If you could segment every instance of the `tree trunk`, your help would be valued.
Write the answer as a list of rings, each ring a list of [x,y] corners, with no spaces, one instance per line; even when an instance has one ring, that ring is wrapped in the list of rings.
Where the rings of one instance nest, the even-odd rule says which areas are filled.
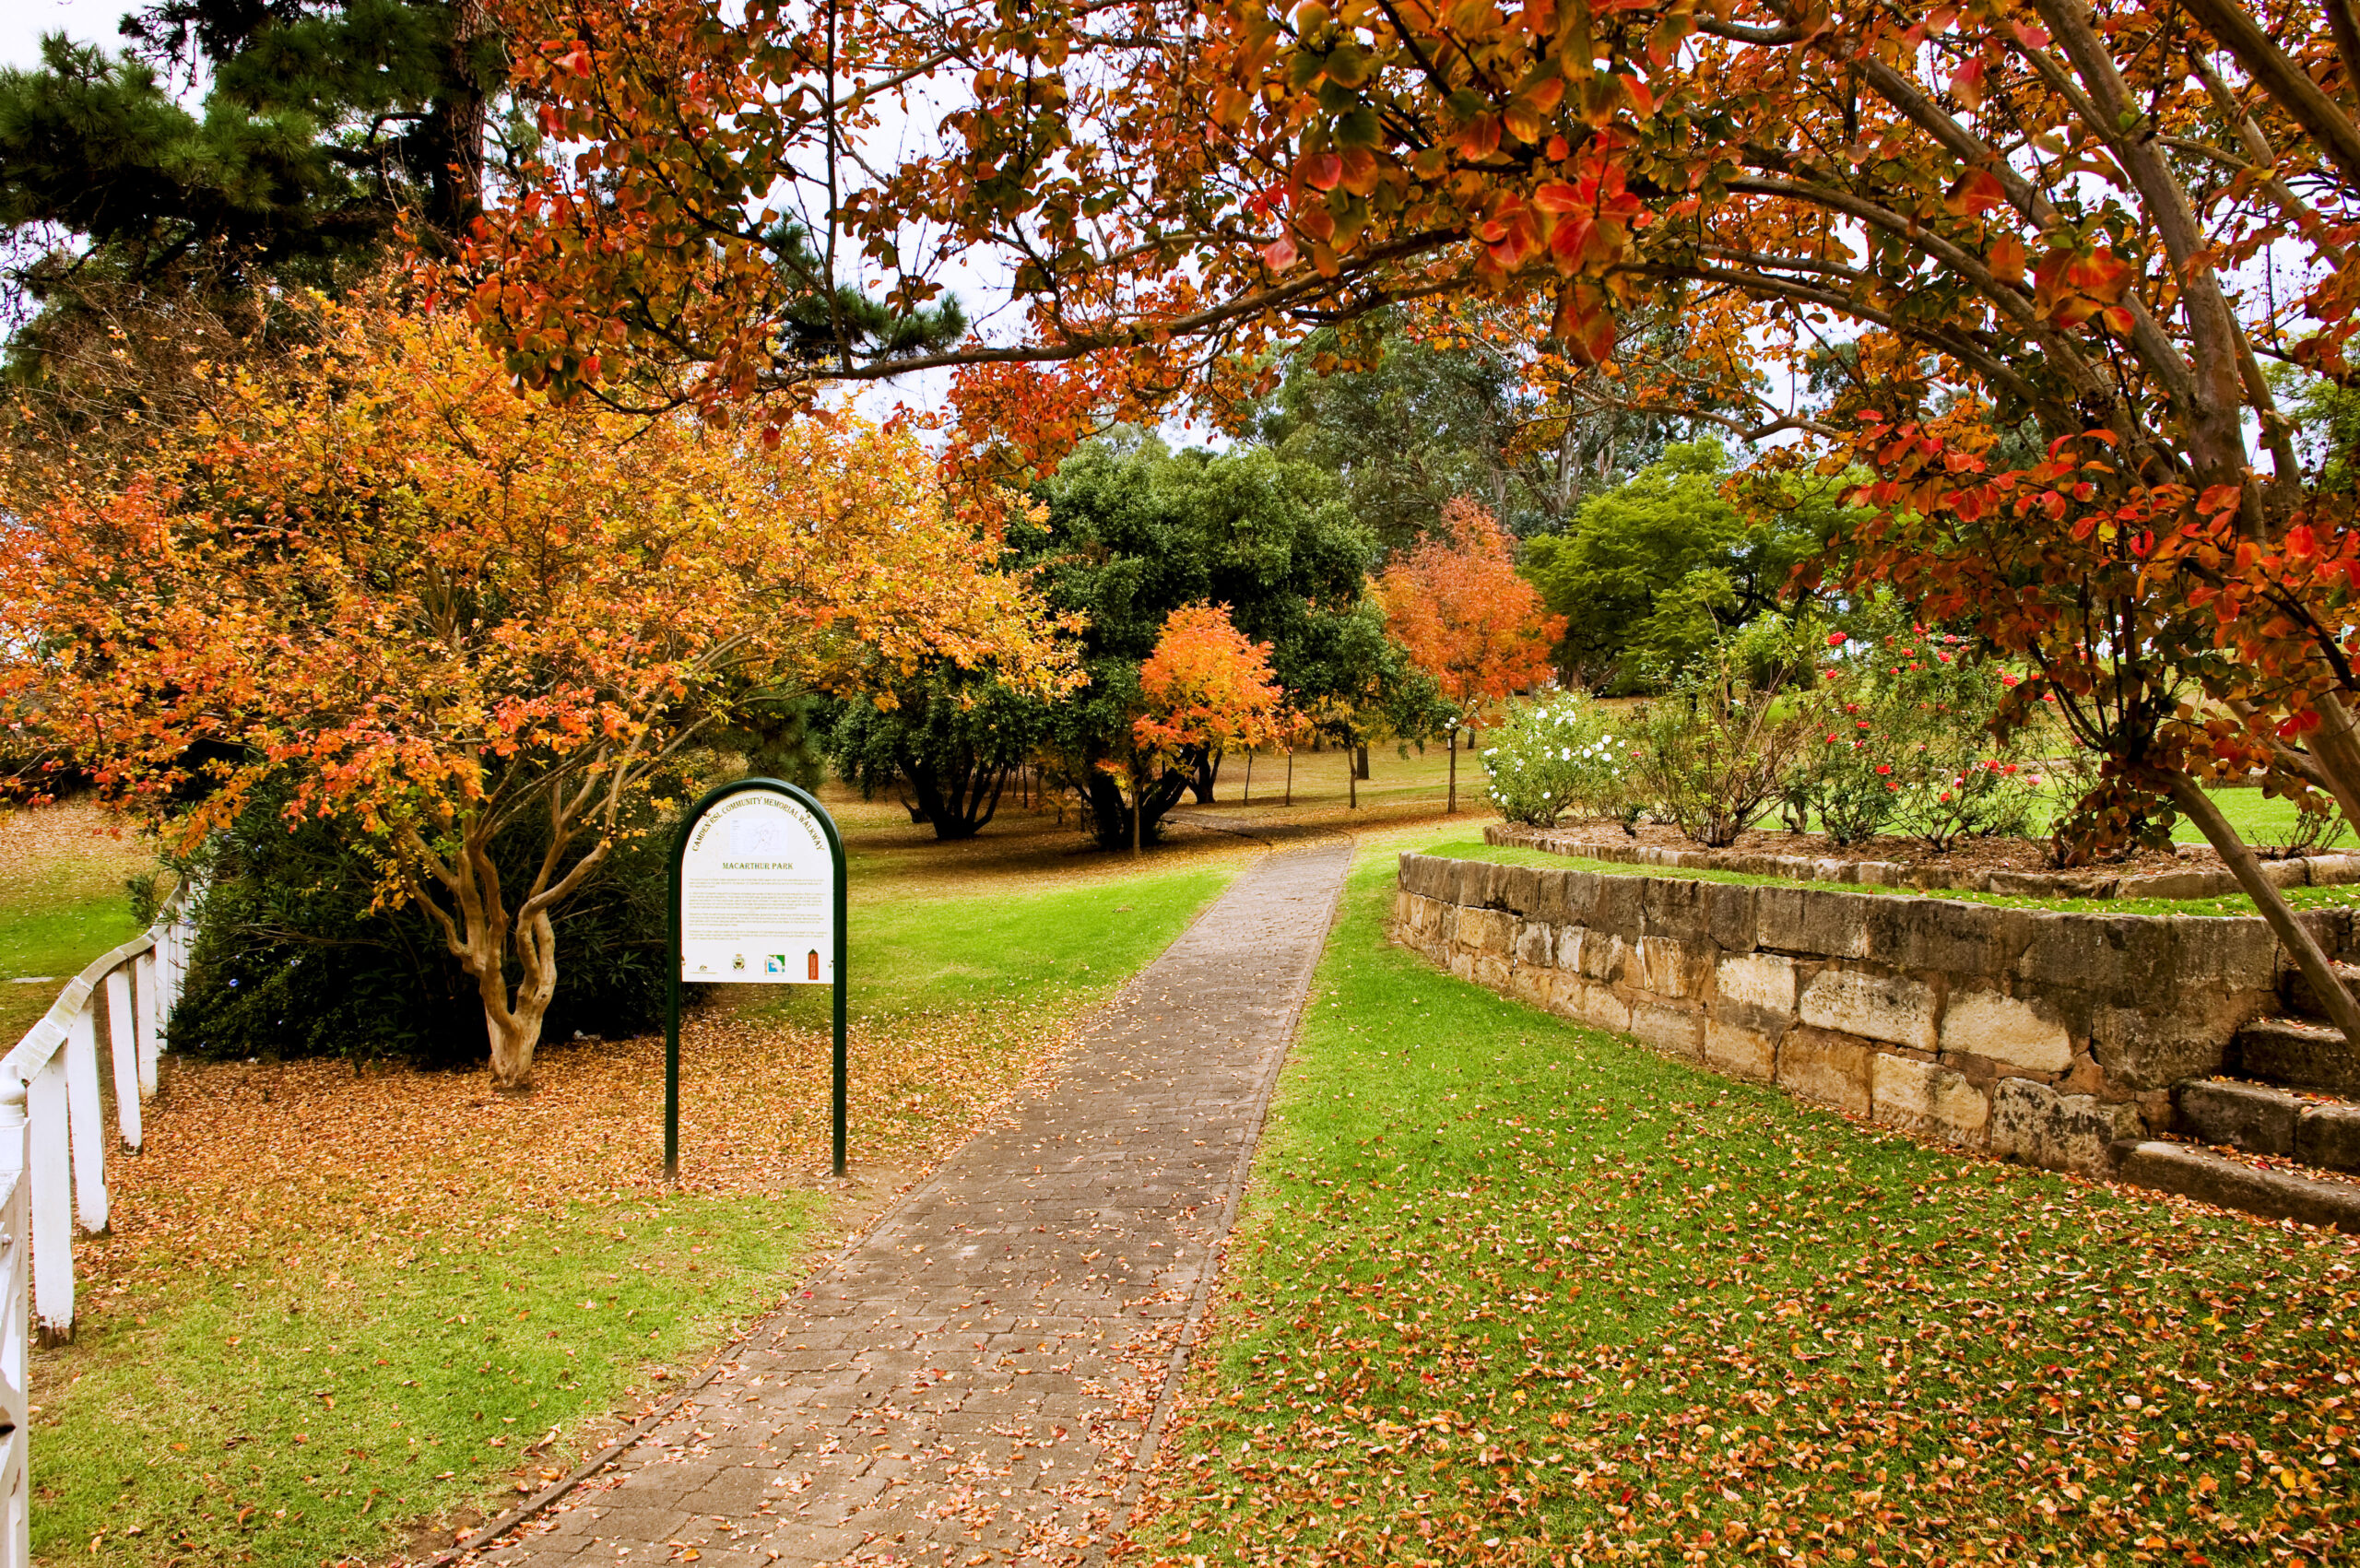
[[[1448,782],[1446,806],[1446,814],[1456,814],[1457,808],[1456,766],[1457,752],[1457,725],[1454,723],[1449,734]]]
[[[1210,751],[1193,772],[1190,780],[1190,785],[1198,805],[1210,805],[1215,803],[1215,787],[1221,753]]]
[[[1130,855],[1135,861],[1141,856],[1146,797],[1146,784],[1139,775],[1135,760],[1134,764],[1131,817]]]
[[[1357,809],[1357,784],[1359,775],[1353,746],[1348,741],[1340,748],[1347,763],[1348,793],[1348,809]]]
[[[1250,804],[1250,796],[1251,778],[1255,754],[1253,749],[1249,748],[1246,753],[1246,771],[1243,789],[1241,804]]]
[[[1356,746],[1354,749],[1356,775],[1357,780],[1369,780],[1370,775],[1369,748],[1364,742]]]
[[[1292,802],[1292,778],[1293,768],[1294,749],[1290,745],[1287,753],[1287,771],[1284,798],[1282,804],[1291,808]]]
[[[2259,861],[2196,779],[2182,771],[2172,770],[2165,774],[2174,802],[2193,820],[2254,902],[2278,940],[2294,958],[2299,971],[2349,1043],[2360,1047],[2360,1008],[2307,927],[2297,919],[2280,890],[2267,878]]]

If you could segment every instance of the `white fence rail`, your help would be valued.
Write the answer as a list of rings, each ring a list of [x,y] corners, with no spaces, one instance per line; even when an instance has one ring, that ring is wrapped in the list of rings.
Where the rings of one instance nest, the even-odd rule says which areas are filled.
[[[0,1568],[20,1568],[29,1562],[28,1352],[35,1328],[59,1338],[70,1333],[75,1315],[73,1231],[103,1232],[110,1217],[105,1159],[115,1136],[131,1150],[143,1142],[142,1102],[156,1091],[158,1058],[194,933],[184,885],[148,932],[100,957],[66,985],[41,1019],[0,1062]],[[98,1030],[102,996],[108,1046],[106,1066],[114,1101],[114,1133],[106,1126]]]

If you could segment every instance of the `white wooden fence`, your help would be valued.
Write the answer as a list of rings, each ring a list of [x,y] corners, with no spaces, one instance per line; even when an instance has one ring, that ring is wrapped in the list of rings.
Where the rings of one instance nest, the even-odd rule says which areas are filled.
[[[28,1350],[35,1328],[59,1338],[70,1333],[74,1319],[73,1229],[97,1233],[108,1227],[107,1149],[98,1029],[102,991],[117,1134],[129,1149],[140,1148],[142,1102],[154,1092],[163,1028],[179,992],[194,928],[183,887],[147,933],[97,959],[65,986],[44,1016],[0,1062],[0,1568],[23,1568],[29,1562]]]

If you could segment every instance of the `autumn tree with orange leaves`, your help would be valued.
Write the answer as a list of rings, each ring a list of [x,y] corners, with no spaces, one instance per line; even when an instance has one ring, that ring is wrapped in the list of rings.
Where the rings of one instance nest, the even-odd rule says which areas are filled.
[[[1186,399],[1220,412],[1268,389],[1277,346],[1387,306],[1527,310],[1568,374],[1596,365],[1642,393],[1651,378],[1617,324],[1635,305],[1673,312],[1757,416],[1747,433],[1801,432],[1788,458],[1870,475],[1851,499],[1874,519],[1833,570],[1887,584],[2040,672],[2024,689],[2109,758],[2108,785],[2083,811],[2096,855],[2166,800],[2202,827],[2347,1032],[2360,1038],[2360,1008],[2201,788],[2209,777],[2266,768],[2272,784],[2360,808],[2360,553],[2351,494],[2319,484],[2272,371],[2352,383],[2360,275],[2360,21],[2350,0],[2304,6],[2249,0],[1986,0],[1926,6],[1890,0],[1528,0],[1516,6],[1377,0],[1011,12],[976,0],[724,7],[715,0],[593,0],[519,14],[519,87],[560,149],[489,218],[458,289],[527,382],[629,403],[806,407],[827,382],[895,374],[887,358],[782,330],[808,281],[785,277],[764,236],[789,207],[823,214],[812,248],[827,276],[880,276],[898,308],[923,305],[952,250],[1009,261],[1021,324],[924,358],[957,371],[953,451],[1009,465],[1052,457],[1102,418],[1142,418]],[[1778,357],[1840,365],[1853,384],[1831,407],[1780,407],[1754,378]],[[862,139],[919,100],[959,106],[883,159]]]
[[[1125,784],[1130,796],[1131,855],[1140,855],[1147,796],[1162,769],[1178,760],[1191,768],[1207,751],[1267,744],[1278,739],[1285,694],[1271,676],[1269,644],[1252,643],[1235,629],[1226,607],[1200,604],[1177,607],[1167,615],[1156,645],[1139,671],[1139,699],[1144,710],[1131,723],[1126,759],[1102,765]]]
[[[1457,812],[1456,766],[1459,732],[1481,722],[1488,711],[1515,693],[1552,679],[1551,651],[1565,631],[1565,617],[1550,615],[1538,589],[1516,572],[1513,542],[1488,510],[1463,495],[1445,504],[1438,529],[1414,548],[1393,558],[1377,580],[1377,595],[1385,609],[1388,633],[1404,645],[1415,664],[1433,678],[1450,710],[1447,812]]]
[[[936,657],[995,666],[1005,679],[1054,689],[1063,675],[1029,588],[993,571],[995,546],[945,513],[931,461],[909,436],[852,420],[802,420],[773,446],[669,418],[649,422],[520,397],[461,319],[365,306],[323,309],[318,347],[286,363],[218,380],[208,410],[161,437],[136,478],[65,475],[8,502],[0,554],[0,720],[33,737],[184,851],[264,798],[285,799],[288,816],[339,822],[379,867],[381,900],[421,907],[480,992],[497,1089],[524,1089],[560,971],[555,910],[598,868],[650,794],[678,793],[685,754],[755,703]],[[504,828],[531,818],[549,846],[525,885],[502,885],[491,849]]]

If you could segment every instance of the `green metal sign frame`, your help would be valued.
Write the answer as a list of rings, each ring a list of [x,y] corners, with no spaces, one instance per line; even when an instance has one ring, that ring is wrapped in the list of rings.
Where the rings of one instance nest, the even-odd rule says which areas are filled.
[[[678,1169],[679,1025],[683,932],[683,865],[690,839],[700,820],[719,804],[738,795],[761,792],[785,797],[811,814],[820,825],[831,851],[832,896],[832,1172],[837,1178],[845,1175],[847,1154],[846,949],[847,874],[844,843],[832,817],[811,793],[791,783],[766,777],[748,777],[723,784],[707,792],[684,817],[673,845],[669,865],[665,1127],[665,1166],[667,1180],[677,1181]]]

